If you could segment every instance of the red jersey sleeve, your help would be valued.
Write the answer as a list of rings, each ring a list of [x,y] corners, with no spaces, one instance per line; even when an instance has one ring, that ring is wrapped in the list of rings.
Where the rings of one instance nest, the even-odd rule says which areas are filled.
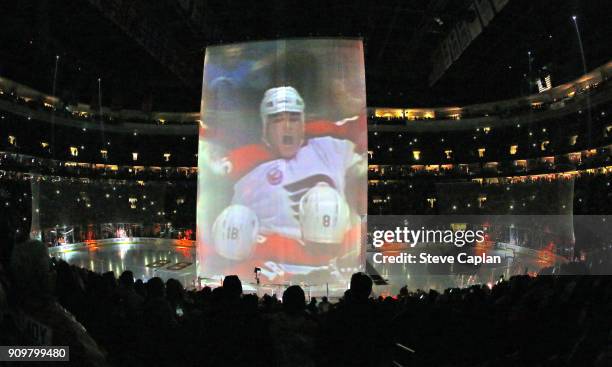
[[[350,140],[355,144],[357,153],[364,153],[367,149],[367,119],[365,115],[359,115],[353,117],[347,118],[339,121],[333,122],[326,120],[315,120],[307,122],[305,128],[305,136],[310,137],[331,136],[337,138]]]

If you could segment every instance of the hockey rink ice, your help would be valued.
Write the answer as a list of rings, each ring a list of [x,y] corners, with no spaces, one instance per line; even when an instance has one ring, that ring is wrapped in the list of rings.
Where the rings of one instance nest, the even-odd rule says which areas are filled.
[[[117,277],[125,270],[132,271],[135,279],[142,279],[145,283],[149,278],[158,277],[165,281],[172,278],[180,281],[187,290],[205,286],[216,287],[222,285],[222,279],[202,278],[198,279],[195,270],[195,248],[192,241],[185,241],[143,238],[139,239],[105,240],[93,242],[86,244],[76,244],[49,248],[50,255],[64,260],[70,264],[100,273],[113,271]],[[254,279],[241,279],[244,293],[257,293],[260,297],[266,293],[280,296],[291,283],[264,283],[257,285]],[[326,295],[333,299],[339,298],[347,288],[349,284],[329,285],[310,285],[301,283],[307,297],[318,297]]]
[[[396,256],[402,253],[415,252],[407,250],[379,251],[371,250],[367,252],[368,270],[369,275],[376,274],[385,280],[387,284],[374,285],[374,293],[385,295],[396,295],[402,287],[406,285],[410,291],[434,289],[440,291],[456,287],[462,288],[477,284],[485,284],[491,287],[502,275],[506,280],[515,275],[528,274],[534,275],[543,268],[554,266],[567,262],[566,259],[549,251],[529,249],[515,246],[488,243],[490,244],[482,244],[463,250],[469,255],[478,255],[485,253],[490,256],[499,256],[501,260],[500,264],[480,264],[476,266],[469,264],[403,264],[375,263],[373,258],[375,254],[380,252],[390,256]]]
[[[171,278],[179,280],[185,288],[190,289],[206,285],[213,287],[221,285],[221,279],[197,279],[195,264],[195,248],[192,241],[184,241],[157,239],[122,239],[124,240],[99,241],[88,243],[49,248],[50,255],[63,259],[71,264],[100,273],[113,271],[117,277],[125,270],[132,270],[135,278],[145,281],[153,277],[159,277],[165,281]],[[375,285],[373,291],[374,295],[393,295],[398,293],[401,287],[407,285],[409,290],[430,289],[442,290],[451,287],[465,287],[475,284],[494,284],[502,274],[507,279],[513,275],[537,272],[541,268],[562,263],[565,259],[543,251],[526,250],[522,251],[501,246],[474,247],[471,252],[475,254],[484,251],[489,255],[498,255],[503,259],[501,264],[482,264],[477,267],[470,265],[439,266],[435,268],[411,264],[376,264],[371,260],[375,252],[368,252],[368,273],[379,275],[387,283]],[[348,284],[336,285],[316,285],[300,284],[304,287],[307,297],[327,295],[333,299],[341,297]],[[280,295],[289,284],[264,284],[256,285],[252,279],[242,279],[244,292],[262,295],[266,293]],[[396,255],[403,251],[385,251],[385,255]]]
[[[149,278],[158,277],[165,281],[171,278],[177,279],[187,288],[193,288],[196,277],[195,270],[195,248],[191,242],[180,244],[181,241],[171,240],[139,241],[135,240],[105,243],[103,240],[82,245],[73,245],[49,248],[50,255],[61,258],[70,264],[85,268],[100,273],[113,271],[117,277],[125,270],[133,271],[135,279],[141,279],[146,282]]]

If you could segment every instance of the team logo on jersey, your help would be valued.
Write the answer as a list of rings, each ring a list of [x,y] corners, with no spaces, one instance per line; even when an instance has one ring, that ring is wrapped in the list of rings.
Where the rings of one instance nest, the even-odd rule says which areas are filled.
[[[292,203],[291,208],[294,215],[293,215],[296,220],[299,220],[299,203],[303,195],[305,195],[308,190],[313,187],[318,183],[326,183],[333,188],[337,188],[334,182],[329,176],[322,174],[316,174],[283,186],[284,189],[290,194],[289,197]]]
[[[266,176],[268,181],[271,185],[277,185],[281,183],[283,179],[283,173],[278,167],[274,167],[268,171]]]

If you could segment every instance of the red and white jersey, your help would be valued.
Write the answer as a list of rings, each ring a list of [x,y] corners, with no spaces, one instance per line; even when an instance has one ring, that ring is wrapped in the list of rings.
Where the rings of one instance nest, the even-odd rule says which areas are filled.
[[[259,220],[260,226],[260,233],[264,235],[276,234],[295,239],[301,239],[300,223],[298,219],[299,201],[306,192],[320,182],[324,182],[335,188],[340,194],[344,196],[346,170],[361,158],[355,152],[355,147],[352,141],[325,136],[312,138],[304,144],[292,159],[273,159],[260,164],[244,175],[235,183],[232,204],[239,204],[247,206],[255,212]]]

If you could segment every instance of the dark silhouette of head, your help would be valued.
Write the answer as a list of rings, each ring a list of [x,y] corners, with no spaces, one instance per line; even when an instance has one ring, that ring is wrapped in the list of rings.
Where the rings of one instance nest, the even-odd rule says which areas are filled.
[[[143,281],[141,280],[143,279],[136,279],[136,280],[134,283],[134,288],[136,292],[140,295],[144,297],[146,296],[146,289]]]
[[[183,300],[184,292],[184,290],[182,284],[177,280],[172,278],[167,280],[166,285],[166,289],[167,299],[174,302],[181,301]]]
[[[213,301],[213,303],[217,304],[222,302],[225,294],[225,289],[222,287],[216,287],[218,288],[214,288],[211,293],[211,298]]]
[[[201,292],[203,295],[208,297],[209,296],[212,294],[212,289],[208,286],[204,286],[206,287],[202,288]]]
[[[132,288],[134,285],[134,279],[133,272],[128,270],[127,270],[123,272],[119,278],[119,284],[126,288]]]
[[[354,301],[362,301],[367,300],[371,293],[373,284],[371,279],[366,273],[359,272],[352,275],[350,285],[350,298]]]
[[[402,297],[407,297],[409,294],[408,287],[405,285],[400,289],[399,296]]]
[[[240,280],[237,275],[229,275],[224,278],[223,282],[224,296],[232,298],[239,298],[242,294],[242,285]]]
[[[147,294],[149,298],[163,298],[164,296],[164,284],[161,278],[157,277],[154,277],[149,280],[146,284]]]
[[[284,292],[282,297],[283,309],[286,313],[294,314],[299,313],[303,311],[305,307],[305,295],[301,287],[296,285],[294,285],[287,288]]]

